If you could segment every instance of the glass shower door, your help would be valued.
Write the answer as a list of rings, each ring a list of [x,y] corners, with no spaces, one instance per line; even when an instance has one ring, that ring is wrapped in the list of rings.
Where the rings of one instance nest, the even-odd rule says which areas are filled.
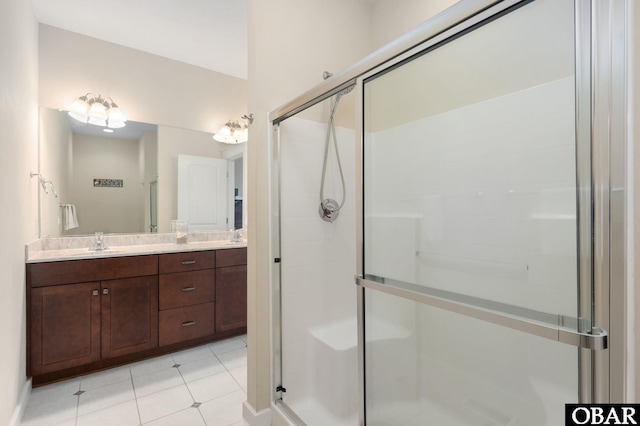
[[[362,248],[360,273],[363,357],[364,416],[368,425],[563,425],[564,404],[590,401],[588,371],[592,349],[606,349],[606,336],[593,329],[591,321],[589,138],[583,138],[585,119],[583,89],[582,60],[575,47],[576,25],[583,13],[573,0],[540,0],[518,3],[483,22],[461,27],[398,60],[393,66],[381,68],[363,79],[363,112]]]

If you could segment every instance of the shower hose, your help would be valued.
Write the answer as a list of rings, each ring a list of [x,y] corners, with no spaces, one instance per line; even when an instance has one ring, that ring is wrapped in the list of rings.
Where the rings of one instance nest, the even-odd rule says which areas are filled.
[[[334,119],[334,115],[341,97],[345,94],[349,93],[353,88],[353,86],[338,93],[335,98],[331,106],[330,115],[327,127],[325,143],[324,157],[320,190],[320,205],[324,220],[331,222],[337,217],[337,214],[343,206],[346,200],[346,188],[343,170],[341,164],[336,134]],[[336,203],[334,200],[324,197],[324,190],[329,152],[331,143],[334,148],[342,186],[342,199],[340,203]]]

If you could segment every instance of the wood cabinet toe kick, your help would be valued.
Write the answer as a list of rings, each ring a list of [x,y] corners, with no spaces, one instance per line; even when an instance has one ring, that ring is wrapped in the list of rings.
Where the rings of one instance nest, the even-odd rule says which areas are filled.
[[[33,263],[27,264],[27,375],[31,377],[35,386],[171,352],[246,333],[246,248],[227,249],[109,258]]]

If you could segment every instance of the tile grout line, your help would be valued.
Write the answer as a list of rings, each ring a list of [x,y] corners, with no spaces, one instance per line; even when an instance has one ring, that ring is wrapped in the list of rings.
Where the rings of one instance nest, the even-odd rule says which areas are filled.
[[[230,371],[224,363],[218,358],[218,354],[217,354],[211,350],[214,354],[214,355],[222,365],[229,374],[239,386],[240,388],[245,394],[246,396],[246,391],[244,387],[240,384],[236,378]],[[247,342],[243,339],[238,336],[238,338],[244,342],[244,347],[242,348],[230,350],[225,352],[221,352],[221,354],[232,352],[238,350],[247,349]],[[245,359],[245,363],[246,365],[246,361]]]
[[[194,403],[199,403],[195,398],[191,392],[191,389],[189,389],[189,385],[182,374],[182,370],[181,372],[179,367],[175,369],[178,370],[178,374],[180,374],[180,377],[184,383],[184,385],[187,389],[187,391],[191,397]],[[206,426],[207,422],[202,414],[200,410],[200,405],[196,407],[192,406],[188,408],[186,408],[187,410],[190,408],[194,408],[199,411],[198,412],[202,421]],[[177,365],[179,364],[178,363],[175,358],[174,359],[172,354],[173,362]],[[206,348],[209,348],[208,344]]]
[[[133,379],[133,375],[130,366],[129,369],[129,374],[131,382],[134,395],[134,398],[136,406],[137,416],[138,414],[139,425],[142,425],[142,423],[140,411],[138,403],[138,397],[136,392],[135,383]]]
[[[78,422],[79,410],[80,402],[80,398],[81,394],[78,394],[77,396],[76,413],[74,421],[74,425],[77,426]],[[82,390],[82,379],[80,379],[78,383],[78,390],[75,392],[78,393]]]
[[[197,407],[188,407],[158,418],[151,421],[156,421],[160,419],[165,418],[170,416],[187,410],[190,408],[196,408],[206,426],[206,421]],[[195,404],[196,401],[194,397],[189,388],[186,381],[182,375],[182,373],[179,369],[179,367],[172,367],[177,369],[180,376],[183,381],[183,384],[186,388]],[[171,353],[171,357],[175,366],[176,365],[180,366]],[[182,385],[177,385],[167,389],[171,389]],[[152,395],[155,393],[161,392],[163,391],[158,391],[148,395]],[[141,418],[140,419],[140,425],[142,425]],[[137,404],[137,397],[136,402]]]
[[[137,405],[137,397],[135,391],[135,389],[130,372],[130,378],[121,380],[111,383],[96,387],[87,391],[80,391],[84,394],[90,391],[94,391],[102,388],[108,386],[121,383],[129,380],[131,384],[134,395],[134,400],[136,400],[136,407]],[[131,401],[132,400],[128,400],[116,403],[112,405],[107,406],[85,413],[81,416],[79,415],[80,399],[80,395],[78,395],[78,407],[76,416],[76,420],[80,417],[89,415],[95,413],[99,411],[105,410],[124,403]],[[76,425],[77,426],[77,420]]]

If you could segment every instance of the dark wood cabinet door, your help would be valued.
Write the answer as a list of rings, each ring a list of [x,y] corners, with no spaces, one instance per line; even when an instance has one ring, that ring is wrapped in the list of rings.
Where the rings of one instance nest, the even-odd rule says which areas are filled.
[[[222,332],[239,328],[246,327],[247,323],[247,268],[245,264],[241,266],[225,267],[216,269],[216,319],[215,326],[216,332]]]
[[[95,282],[83,283],[31,289],[31,340],[30,344],[31,360],[31,374],[36,375],[88,364],[100,360],[100,282]]]
[[[158,347],[158,276],[144,276],[144,277],[126,278],[101,282],[102,322],[102,358],[109,358],[133,353]]]

